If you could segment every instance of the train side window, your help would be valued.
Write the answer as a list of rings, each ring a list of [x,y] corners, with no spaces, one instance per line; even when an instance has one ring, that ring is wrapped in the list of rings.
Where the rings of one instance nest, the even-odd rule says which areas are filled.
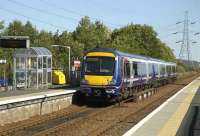
[[[175,67],[176,66],[172,66],[173,73],[175,73],[176,72]]]
[[[135,61],[132,65],[133,73],[134,77],[137,77],[138,75],[138,66],[136,62]]]
[[[171,68],[170,71],[171,69],[171,74],[173,74],[173,67],[172,64],[170,68]]]
[[[159,64],[155,64],[154,66],[155,70],[155,74],[158,75],[159,74],[158,70],[159,72],[158,65]]]
[[[125,74],[125,77],[130,78],[130,63],[128,62],[126,62],[124,66],[125,66],[125,72],[124,70]]]
[[[174,73],[176,73],[176,66],[174,66]]]
[[[160,66],[160,74],[163,75],[165,74],[165,67],[162,63]]]
[[[167,73],[170,74],[171,74],[171,66],[169,64],[167,67]]]
[[[145,77],[146,75],[146,64],[144,62],[140,62],[140,64],[139,62],[137,66],[139,67],[137,67],[138,71],[138,75],[142,77]]]
[[[169,73],[169,68],[167,64],[166,66],[166,71],[168,75]]]
[[[148,64],[149,75],[152,76],[153,74],[153,64],[151,63]]]
[[[174,66],[174,73],[176,73],[176,66]]]
[[[167,74],[167,65],[164,65],[165,75]]]

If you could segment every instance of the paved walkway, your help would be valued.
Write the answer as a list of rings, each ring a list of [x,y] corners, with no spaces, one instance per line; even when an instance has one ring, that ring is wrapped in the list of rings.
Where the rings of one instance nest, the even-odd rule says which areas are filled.
[[[38,89],[40,90],[32,89],[22,90],[18,90],[4,91],[0,92],[0,98],[14,96],[24,95],[29,94],[38,93],[42,92],[46,92],[54,90],[64,90],[62,89],[67,90],[77,90],[80,88],[76,87],[72,87],[67,86],[60,88],[46,89]]]
[[[126,133],[125,132],[124,136],[169,136],[182,135],[180,131],[186,131],[184,130],[179,130],[183,128],[181,127],[180,127],[188,114],[187,114],[190,107],[191,110],[191,106],[200,106],[200,88],[199,90],[200,82],[200,78],[197,78],[192,82],[166,101],[151,113],[132,128]]]

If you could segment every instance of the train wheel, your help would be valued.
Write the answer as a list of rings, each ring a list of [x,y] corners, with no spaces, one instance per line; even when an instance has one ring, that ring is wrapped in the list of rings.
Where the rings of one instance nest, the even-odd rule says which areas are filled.
[[[116,101],[120,107],[121,103],[122,99],[123,99],[122,94],[120,94],[116,97]]]
[[[124,89],[122,96],[123,99],[127,99],[129,95],[130,92],[129,89],[125,88],[127,89]]]

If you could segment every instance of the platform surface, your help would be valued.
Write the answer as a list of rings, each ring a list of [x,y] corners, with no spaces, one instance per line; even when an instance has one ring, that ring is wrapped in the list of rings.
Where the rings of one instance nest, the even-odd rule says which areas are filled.
[[[186,86],[170,98],[168,99],[161,105],[142,120],[138,123],[132,128],[123,135],[124,136],[175,136],[180,126],[182,121],[186,114],[190,106],[193,105],[199,106],[200,104],[200,88],[199,90],[200,82],[200,77],[199,77],[193,81],[188,85]]]
[[[55,96],[59,95],[72,94],[76,92],[77,90],[77,88],[69,88],[67,89],[51,89],[40,91],[39,90],[35,91],[28,91],[26,92],[19,90],[23,93],[19,93],[16,95],[5,95],[0,97],[0,105],[2,105],[12,103],[24,101],[36,99],[47,97]]]

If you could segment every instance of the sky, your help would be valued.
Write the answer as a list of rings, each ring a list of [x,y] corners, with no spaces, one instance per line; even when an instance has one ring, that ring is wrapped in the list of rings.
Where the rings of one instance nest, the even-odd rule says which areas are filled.
[[[41,30],[42,29],[55,32],[58,28],[60,32],[66,30],[71,31],[75,30],[78,23],[83,16],[89,16],[92,21],[99,20],[101,21],[112,30],[116,28],[119,28],[131,23],[138,24],[146,24],[152,26],[157,33],[159,38],[169,46],[174,52],[177,58],[179,57],[181,43],[175,43],[178,41],[182,40],[183,30],[183,23],[177,24],[176,23],[184,20],[185,11],[188,11],[189,25],[190,49],[191,54],[191,58],[194,60],[200,61],[200,35],[194,35],[195,33],[200,32],[200,0],[31,0],[0,0],[0,20],[4,20],[6,25],[7,25],[14,20],[19,20],[25,23],[27,20],[31,21],[34,26]],[[196,22],[195,24],[191,24],[191,22]],[[177,32],[177,34],[171,34]],[[198,43],[192,43],[193,41]]]

